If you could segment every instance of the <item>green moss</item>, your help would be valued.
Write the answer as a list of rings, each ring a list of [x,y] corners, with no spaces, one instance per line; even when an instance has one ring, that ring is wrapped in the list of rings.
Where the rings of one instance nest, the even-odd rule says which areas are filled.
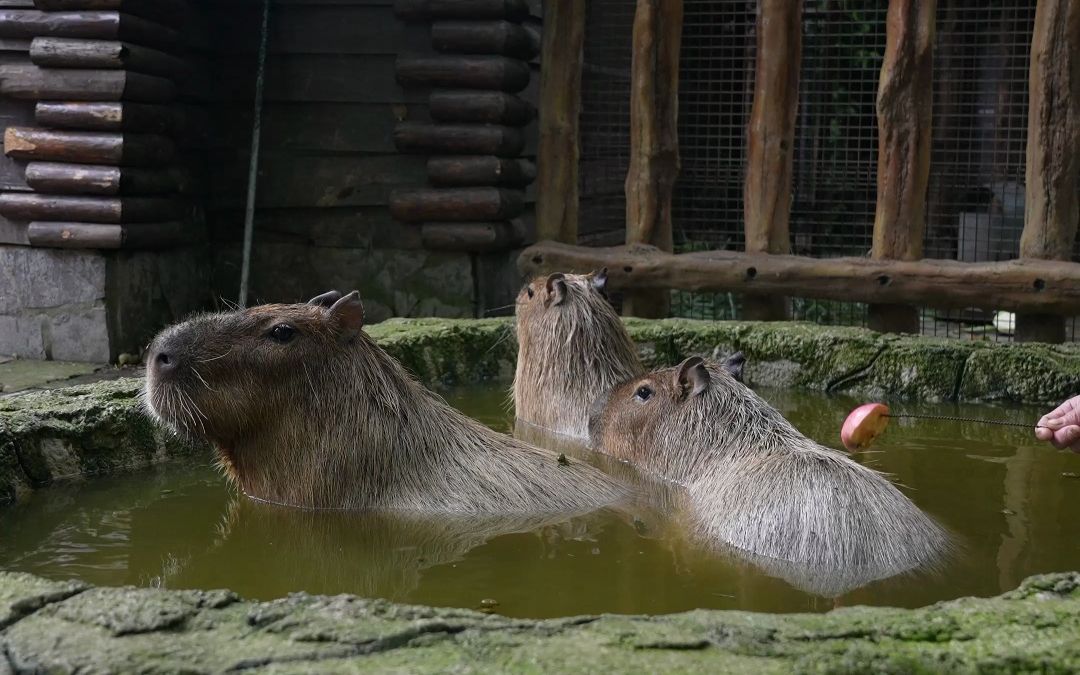
[[[958,396],[965,400],[1033,402],[1059,402],[1080,392],[1080,354],[1076,347],[1035,344],[1016,344],[1012,345],[994,345],[974,352],[967,362]]]
[[[836,389],[851,390],[870,397],[923,401],[955,401],[966,362],[978,348],[976,344],[955,340],[907,337],[888,340],[885,347],[869,367]]]
[[[172,591],[124,588],[94,589],[49,582],[24,574],[0,573],[0,648],[17,671],[66,671],[71,663],[96,672],[216,672],[253,667],[269,672],[562,672],[808,673],[1075,672],[1080,666],[1080,573],[1044,575],[999,598],[955,600],[916,610],[853,607],[822,614],[773,615],[702,610],[667,616],[604,616],[537,621],[505,618],[462,610],[404,606],[349,596],[317,597],[300,594],[262,604],[242,601],[226,591]]]

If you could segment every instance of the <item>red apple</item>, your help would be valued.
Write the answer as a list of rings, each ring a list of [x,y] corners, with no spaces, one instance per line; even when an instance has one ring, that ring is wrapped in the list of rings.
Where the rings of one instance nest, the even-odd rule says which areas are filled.
[[[841,433],[841,439],[844,447],[853,452],[867,449],[873,442],[885,429],[888,423],[889,408],[885,405],[880,403],[867,403],[858,407],[851,412],[844,422]]]

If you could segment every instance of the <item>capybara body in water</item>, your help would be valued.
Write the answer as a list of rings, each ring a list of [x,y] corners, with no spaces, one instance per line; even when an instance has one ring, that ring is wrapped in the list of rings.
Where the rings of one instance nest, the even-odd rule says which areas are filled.
[[[495,432],[458,412],[418,383],[363,332],[363,307],[356,291],[345,296],[333,291],[304,304],[258,306],[246,310],[200,316],[161,332],[150,348],[145,396],[152,414],[181,433],[207,440],[216,447],[224,470],[248,496],[286,505],[319,508],[377,508],[466,513],[558,513],[590,510],[619,500],[625,489],[613,479],[581,462],[560,463],[557,455]]]
[[[659,370],[621,384],[594,405],[590,423],[592,446],[686,487],[701,528],[709,536],[758,556],[835,568],[856,567],[880,570],[882,577],[935,564],[950,547],[948,535],[882,475],[808,439],[750,389],[740,384],[719,364],[694,357],[673,368]]]
[[[516,329],[519,346],[513,390],[515,414],[518,419],[553,433],[584,439],[588,438],[588,410],[594,399],[624,380],[644,373],[637,351],[619,318],[605,296],[606,270],[586,275],[556,274],[534,279],[521,290],[516,301]]]

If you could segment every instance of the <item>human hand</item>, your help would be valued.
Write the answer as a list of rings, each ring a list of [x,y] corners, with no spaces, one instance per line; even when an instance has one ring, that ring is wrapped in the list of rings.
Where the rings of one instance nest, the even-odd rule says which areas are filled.
[[[1041,418],[1035,431],[1036,438],[1052,443],[1056,448],[1063,449],[1067,448],[1080,453],[1080,396],[1074,396],[1063,403],[1057,408]]]

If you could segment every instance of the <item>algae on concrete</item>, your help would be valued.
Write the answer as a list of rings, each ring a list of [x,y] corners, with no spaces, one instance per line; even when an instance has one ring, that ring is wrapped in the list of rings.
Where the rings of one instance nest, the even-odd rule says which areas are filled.
[[[539,621],[507,618],[462,610],[408,606],[344,595],[328,597],[299,594],[268,602],[247,602],[226,591],[195,591],[124,588],[89,588],[76,584],[46,581],[26,574],[0,573],[0,616],[8,619],[0,633],[0,671],[6,665],[16,672],[220,672],[250,668],[268,672],[560,672],[710,673],[1019,672],[1070,673],[1080,668],[1080,572],[1029,578],[1016,590],[994,599],[959,599],[915,610],[855,607],[819,614],[768,615],[743,612],[703,610],[664,616],[591,616]]]

